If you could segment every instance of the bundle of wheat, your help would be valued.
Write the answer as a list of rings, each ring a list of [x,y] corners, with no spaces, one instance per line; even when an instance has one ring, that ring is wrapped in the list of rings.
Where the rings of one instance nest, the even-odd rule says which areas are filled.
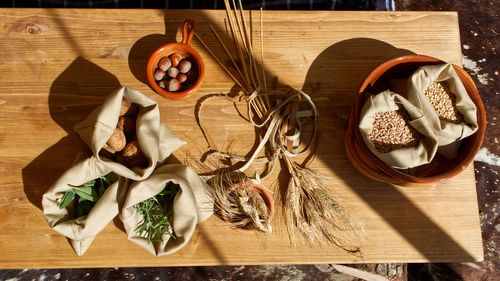
[[[281,199],[290,238],[293,244],[297,242],[294,232],[296,228],[310,241],[322,243],[329,242],[351,252],[359,252],[359,245],[363,230],[362,224],[341,206],[337,197],[333,194],[331,185],[321,175],[294,162],[291,158],[311,152],[316,135],[317,110],[311,98],[304,92],[297,90],[281,91],[271,90],[267,88],[264,64],[262,8],[260,12],[260,70],[259,68],[240,0],[238,9],[233,0],[232,5],[226,0],[225,4],[228,24],[237,55],[237,61],[233,56],[213,26],[209,26],[232,63],[225,65],[208,46],[197,33],[196,37],[237,85],[241,88],[242,96],[248,103],[248,120],[256,127],[263,130],[262,140],[249,158],[218,151],[212,153],[245,163],[235,172],[242,173],[257,160],[269,162],[271,166],[264,174],[256,174],[255,180],[259,181],[270,174],[278,158],[283,158],[290,175],[289,183],[284,192],[277,193],[283,195]],[[312,132],[306,141],[302,140],[301,132],[306,124],[312,124]],[[203,126],[203,123],[199,122],[200,127],[211,148],[216,148]],[[266,146],[270,152],[267,156],[257,157]],[[219,180],[215,187],[226,186]],[[219,179],[225,176],[219,174]]]

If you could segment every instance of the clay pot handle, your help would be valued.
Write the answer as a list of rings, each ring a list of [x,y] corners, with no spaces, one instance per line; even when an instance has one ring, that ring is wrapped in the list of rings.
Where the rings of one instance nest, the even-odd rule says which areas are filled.
[[[195,21],[191,19],[186,19],[183,25],[183,38],[181,43],[183,44],[190,45],[190,43],[194,35],[195,31]],[[188,31],[188,25],[190,27],[189,34]]]

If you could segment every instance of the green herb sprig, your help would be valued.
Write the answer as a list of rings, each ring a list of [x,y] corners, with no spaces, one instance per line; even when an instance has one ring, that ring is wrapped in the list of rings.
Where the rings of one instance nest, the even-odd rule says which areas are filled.
[[[164,236],[167,235],[175,239],[176,238],[174,234],[169,220],[172,214],[173,202],[176,194],[180,188],[180,186],[171,182],[170,181],[160,193],[139,203],[134,206],[137,211],[143,218],[143,220],[136,230],[136,233],[147,238],[148,243],[163,241]]]
[[[103,195],[105,191],[111,184],[110,180],[107,176],[103,176],[96,179],[87,182],[79,186],[70,185],[72,188],[64,192],[64,194],[59,205],[59,209],[66,208],[76,197],[78,201],[76,211],[76,217],[84,216],[88,215],[91,209],[102,195]]]

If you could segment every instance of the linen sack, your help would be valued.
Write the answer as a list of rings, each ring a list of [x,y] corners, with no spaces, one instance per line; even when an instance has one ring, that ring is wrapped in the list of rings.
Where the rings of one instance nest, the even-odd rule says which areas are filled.
[[[387,90],[375,95],[370,96],[364,104],[360,114],[360,121],[359,126],[360,132],[369,150],[385,163],[393,168],[402,169],[412,168],[418,166],[429,163],[433,158],[437,149],[437,141],[436,137],[430,128],[428,120],[421,111],[400,95],[389,90]],[[373,129],[373,125],[376,113],[379,113],[398,110],[402,108],[408,112],[409,118],[408,124],[416,130],[423,136],[416,147],[409,147],[397,149],[386,153],[381,153],[376,149],[374,144],[368,137]]]
[[[171,254],[182,248],[190,239],[194,231],[197,224],[202,222],[208,218],[213,212],[213,203],[207,195],[207,184],[189,167],[179,164],[170,164],[159,167],[147,180],[132,183],[128,191],[120,216],[125,228],[128,238],[133,242],[144,248],[152,254],[156,256]],[[181,186],[174,198],[170,223],[175,239],[166,234],[162,241],[158,241],[148,244],[147,238],[135,232],[143,221],[143,217],[135,209],[134,205],[154,196],[161,192],[170,181]]]
[[[83,255],[99,232],[118,214],[122,203],[127,193],[128,180],[124,178],[120,178],[109,169],[100,164],[97,158],[91,157],[86,158],[80,153],[74,165],[65,172],[52,186],[43,196],[42,200],[43,214],[51,228],[68,238],[72,247],[78,256]],[[75,212],[69,210],[74,210],[74,204],[75,198],[66,208],[60,209],[59,205],[63,196],[63,192],[72,188],[70,185],[77,186],[81,185],[89,181],[109,174],[112,183],[91,209],[88,215],[74,218]]]
[[[153,172],[158,162],[162,162],[174,151],[186,143],[167,127],[160,122],[160,114],[157,102],[147,97],[138,91],[126,86],[124,86],[109,95],[101,106],[97,108],[83,121],[77,124],[74,129],[80,136],[83,141],[90,147],[94,156],[107,168],[119,175],[136,181],[145,179]],[[99,153],[110,137],[117,126],[121,108],[121,104],[124,97],[139,105],[139,110],[136,122],[136,134],[139,145],[141,149],[148,161],[148,166],[144,168],[140,167],[129,168],[106,157],[99,155]]]
[[[471,135],[477,131],[478,127],[476,110],[476,106],[470,98],[463,84],[453,68],[452,64],[446,64],[422,66],[413,73],[408,82],[408,100],[417,107],[422,110],[437,138],[438,142],[438,153],[449,159],[457,158],[457,152],[461,144],[461,140]],[[434,82],[440,82],[445,81],[449,84],[449,89],[456,97],[456,107],[459,112],[463,114],[465,123],[458,124],[451,122],[440,120],[438,115],[428,98],[424,94],[426,89]]]

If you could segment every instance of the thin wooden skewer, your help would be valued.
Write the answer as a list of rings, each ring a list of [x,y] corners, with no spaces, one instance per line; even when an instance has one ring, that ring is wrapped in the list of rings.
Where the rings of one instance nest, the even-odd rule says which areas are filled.
[[[235,67],[241,77],[244,82],[245,80],[245,79],[240,69],[234,60],[232,56],[222,40],[212,25],[210,25],[210,27],[212,31],[213,32],[224,49],[226,53]],[[250,91],[250,89],[248,87],[248,91]],[[246,86],[249,87],[251,86],[249,85]]]
[[[252,43],[249,41],[249,37],[247,32],[248,30],[246,27],[246,22],[242,8],[241,1],[240,2],[240,18],[235,10],[235,15],[238,26],[238,28],[242,40],[245,44],[247,53],[249,60],[250,72],[250,76],[254,85],[261,85],[261,82],[256,83],[254,77],[259,77],[255,61],[255,57],[253,53]],[[262,100],[261,96],[258,96],[255,103],[262,112],[267,112],[266,107]],[[235,4],[235,0],[232,0],[233,4],[236,8]]]
[[[262,73],[263,89],[265,90],[267,89],[266,76],[264,65],[264,53],[263,34],[263,9],[261,6],[260,11],[260,30],[261,56],[261,69]],[[271,104],[268,96],[264,96],[264,101],[268,108],[271,108]]]
[[[241,90],[247,91],[248,94],[250,94],[247,89],[240,84],[240,83],[232,74],[217,57],[212,51],[204,42],[198,35],[196,32],[195,35],[197,38],[202,44],[209,52],[219,64],[233,80],[236,83],[243,89]]]
[[[234,26],[234,22],[233,15],[230,10],[231,10],[231,8],[228,0],[224,0],[225,2],[226,14],[227,14],[232,33],[233,37],[233,41],[234,41],[241,61],[243,65],[243,71],[248,84],[250,84],[250,80],[249,78],[245,60],[239,43],[239,39],[236,35],[236,32]]]
[[[260,11],[260,33],[261,51],[261,62],[262,74],[264,89],[267,89],[266,80],[265,70],[264,65],[264,54],[263,35],[263,9],[261,6]]]
[[[262,88],[262,81],[260,80],[260,76],[258,73],[257,67],[256,60],[253,49],[253,45],[250,38],[248,28],[246,24],[246,19],[242,8],[242,4],[241,0],[237,0],[239,1],[240,9],[240,15],[242,19],[244,29],[246,38],[248,44],[251,60],[251,64],[253,64],[255,76],[257,79],[258,83]]]
[[[233,10],[235,19],[238,29],[236,29],[240,32],[235,32],[239,35],[238,39],[241,39],[242,44],[245,51],[249,59],[249,67],[250,78],[253,84],[251,84],[252,86],[256,88],[257,87],[257,83],[255,81],[253,73],[252,63],[253,59],[252,60],[253,55],[249,50],[248,43],[244,34],[243,25],[239,22],[243,20],[238,17],[238,13],[236,11],[236,7],[235,0],[232,0],[233,5],[235,8],[235,10]],[[256,100],[256,104],[258,109],[263,112],[266,112],[265,106],[262,101],[260,97],[259,96]],[[240,52],[240,59],[242,60],[245,73],[248,73],[246,64],[244,58]],[[228,3],[229,4],[228,0],[224,1]],[[226,9],[228,8],[226,5]]]
[[[235,4],[235,0],[232,0],[233,6],[234,6],[234,10],[233,10],[237,25],[239,33],[239,38],[240,38],[243,45],[244,50],[245,50],[249,60],[249,75],[254,87],[258,86],[257,85],[254,78],[252,64],[252,60],[250,51],[248,47],[248,44],[244,35],[244,31],[241,22],[240,24],[241,19],[238,17],[237,8]]]

